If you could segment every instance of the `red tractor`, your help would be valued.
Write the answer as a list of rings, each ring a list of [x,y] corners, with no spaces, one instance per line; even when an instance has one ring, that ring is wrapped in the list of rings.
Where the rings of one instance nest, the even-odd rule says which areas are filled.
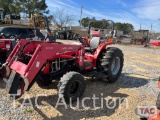
[[[8,59],[5,57],[8,55],[5,55],[9,52],[7,51],[10,51],[11,47],[11,41],[6,39],[2,40],[0,40],[0,54],[1,52],[0,57],[0,65],[6,61],[4,60]]]
[[[5,62],[7,58],[7,57],[11,51],[12,47],[11,44],[11,40],[5,39],[1,40],[0,41],[0,67],[2,67],[2,64],[5,63]],[[3,73],[1,71],[0,74],[0,78],[1,78]]]
[[[107,46],[113,43],[106,41],[101,42],[100,36],[96,36],[91,38],[90,42],[89,47],[85,47],[84,45],[79,42],[75,42],[72,44],[65,44],[58,42],[46,42],[40,41],[20,40],[16,45],[14,49],[11,53],[7,59],[5,64],[3,64],[5,71],[4,79],[7,83],[6,87],[9,94],[14,95],[16,94],[18,98],[25,93],[24,92],[29,90],[36,80],[38,84],[42,83],[43,85],[48,84],[54,79],[59,81],[58,87],[58,91],[59,97],[63,97],[67,103],[71,100],[74,101],[82,95],[85,88],[85,82],[84,77],[94,72],[94,75],[96,75],[103,80],[110,83],[117,81],[121,73],[123,65],[123,54],[121,50],[115,47],[109,47]],[[112,33],[111,38],[113,35],[113,31]],[[112,22],[113,26],[115,24]]]

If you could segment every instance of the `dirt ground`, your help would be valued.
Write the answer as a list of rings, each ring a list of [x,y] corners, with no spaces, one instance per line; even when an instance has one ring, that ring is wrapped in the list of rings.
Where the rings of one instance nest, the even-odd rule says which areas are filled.
[[[72,107],[68,105],[66,110],[64,105],[59,105],[56,109],[56,105],[58,98],[56,87],[57,83],[53,81],[53,84],[47,87],[41,88],[35,83],[31,90],[16,101],[16,111],[13,110],[13,102],[7,99],[6,101],[0,103],[1,105],[7,103],[6,106],[9,105],[6,109],[1,106],[0,112],[2,112],[0,119],[14,119],[47,120],[51,119],[56,120],[86,120],[84,119],[90,120],[94,119],[99,120],[139,120],[139,117],[135,114],[135,110],[138,106],[145,105],[149,105],[153,106],[155,105],[158,92],[157,82],[160,75],[160,49],[150,48],[146,48],[146,49],[141,46],[133,46],[117,45],[113,45],[123,50],[124,56],[124,65],[123,69],[122,74],[117,82],[110,84],[103,82],[99,80],[93,80],[86,77],[86,87],[83,95],[80,100],[80,104],[78,108],[73,107],[78,103],[74,103]],[[3,96],[3,97],[7,95],[4,89],[5,85],[3,81],[1,81],[1,85],[0,92]],[[33,106],[20,106],[25,101],[25,103],[29,102],[33,104]],[[81,102],[84,102],[85,106],[89,108],[85,109],[84,110],[84,106],[82,106]],[[92,97],[94,96],[98,97],[94,102]],[[39,108],[36,105],[36,101],[38,102]],[[95,101],[96,107],[93,106]],[[25,98],[30,98],[27,100],[23,99]],[[88,98],[84,101],[84,98]],[[37,96],[39,96],[37,100]]]

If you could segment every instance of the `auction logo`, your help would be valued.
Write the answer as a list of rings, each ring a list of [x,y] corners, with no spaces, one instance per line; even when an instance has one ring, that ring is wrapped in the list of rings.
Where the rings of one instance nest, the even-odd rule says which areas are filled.
[[[157,109],[156,106],[138,106],[138,108],[136,108],[136,113],[139,117],[140,115],[140,118],[146,118],[151,117],[152,118],[156,118],[157,113]]]

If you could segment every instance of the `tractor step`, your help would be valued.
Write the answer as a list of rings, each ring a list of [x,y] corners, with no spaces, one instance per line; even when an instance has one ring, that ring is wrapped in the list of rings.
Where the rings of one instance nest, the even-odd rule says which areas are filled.
[[[88,72],[85,74],[84,75],[88,77],[96,77],[97,79],[101,79],[107,81],[106,77],[107,79],[107,76],[106,75],[100,72],[99,73],[96,69],[94,70],[93,70],[89,72]]]
[[[84,62],[84,67],[88,67],[94,65],[92,63],[86,60]]]
[[[98,77],[97,74],[98,73],[97,70],[90,70],[92,71],[88,71],[88,72],[84,74],[84,76],[91,77]]]

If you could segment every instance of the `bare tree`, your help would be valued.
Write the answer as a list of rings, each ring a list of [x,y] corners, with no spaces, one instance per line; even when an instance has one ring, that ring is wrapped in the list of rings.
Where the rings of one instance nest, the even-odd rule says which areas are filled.
[[[66,27],[67,25],[72,23],[74,20],[74,15],[69,15],[71,14],[66,13],[64,9],[57,9],[55,13],[53,13],[52,18],[54,24],[58,26],[58,27],[62,29],[62,27]]]

